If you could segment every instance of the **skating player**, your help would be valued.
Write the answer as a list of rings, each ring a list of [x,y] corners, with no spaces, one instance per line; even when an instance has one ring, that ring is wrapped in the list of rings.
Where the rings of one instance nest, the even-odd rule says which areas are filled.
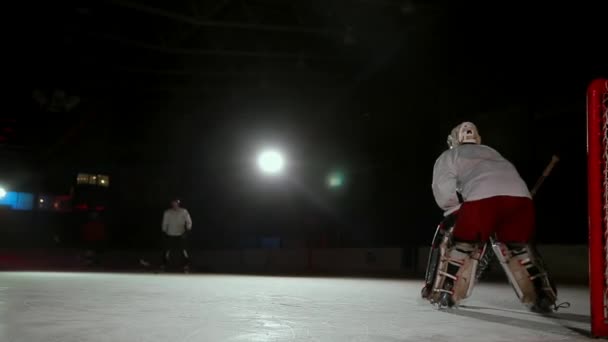
[[[167,209],[164,213],[162,224],[162,230],[165,235],[165,249],[164,247],[161,269],[165,268],[171,256],[171,252],[176,250],[182,253],[185,261],[184,266],[184,272],[189,272],[190,268],[190,256],[187,247],[187,234],[192,230],[192,220],[188,210],[181,207],[180,200],[176,199],[171,201],[171,208]]]

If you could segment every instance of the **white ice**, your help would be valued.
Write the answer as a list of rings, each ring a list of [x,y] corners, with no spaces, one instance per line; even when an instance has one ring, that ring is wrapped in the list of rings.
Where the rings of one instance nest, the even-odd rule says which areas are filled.
[[[561,300],[572,302],[572,308],[555,313],[553,317],[544,317],[528,312],[518,304],[512,291],[507,285],[480,284],[465,307],[441,312],[419,299],[421,281],[360,279],[350,278],[238,276],[226,275],[141,275],[119,274],[7,272],[0,274],[0,342],[165,341],[171,342],[194,341],[392,341],[481,341],[586,341],[589,328],[589,313],[588,292],[586,288],[560,287]]]

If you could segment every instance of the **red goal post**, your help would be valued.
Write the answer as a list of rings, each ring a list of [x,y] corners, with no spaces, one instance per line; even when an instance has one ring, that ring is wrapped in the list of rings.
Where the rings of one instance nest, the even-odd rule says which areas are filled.
[[[591,311],[591,332],[594,337],[608,337],[608,79],[596,79],[589,86],[587,96],[587,126],[588,178],[589,242],[589,267]]]

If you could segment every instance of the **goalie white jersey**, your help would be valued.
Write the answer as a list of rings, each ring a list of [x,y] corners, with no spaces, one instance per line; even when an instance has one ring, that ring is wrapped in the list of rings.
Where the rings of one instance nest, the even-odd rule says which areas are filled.
[[[444,210],[447,215],[459,209],[460,205],[457,193],[458,191],[466,201],[473,201],[498,196],[526,197],[531,198],[528,188],[513,165],[495,150],[488,146],[475,144],[463,144],[445,151],[437,160],[434,167],[432,188],[435,199],[440,208]]]

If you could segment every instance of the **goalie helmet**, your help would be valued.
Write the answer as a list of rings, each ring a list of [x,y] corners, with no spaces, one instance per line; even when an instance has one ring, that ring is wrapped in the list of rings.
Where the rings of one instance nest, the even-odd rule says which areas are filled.
[[[465,143],[481,144],[481,138],[477,129],[476,125],[471,122],[463,122],[457,126],[452,130],[450,134],[447,138],[447,143],[450,149]]]

